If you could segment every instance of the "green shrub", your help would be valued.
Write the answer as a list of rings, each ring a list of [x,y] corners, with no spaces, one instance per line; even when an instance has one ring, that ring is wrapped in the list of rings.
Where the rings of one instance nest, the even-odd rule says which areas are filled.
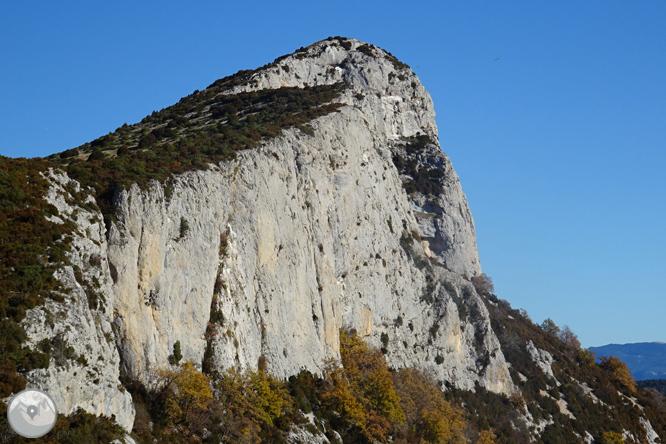
[[[90,155],[88,158],[88,162],[93,161],[102,160],[106,158],[106,156],[102,150],[100,149],[95,149]]]
[[[188,220],[184,217],[181,217],[180,224],[179,233],[180,231],[180,238],[181,238],[185,237],[189,230],[189,224]]]
[[[63,159],[64,159],[77,156],[79,153],[78,149],[74,148],[63,151],[61,154],[60,152],[59,157]]]
[[[168,360],[171,365],[175,365],[179,363],[183,357],[181,351],[181,345],[179,340],[174,343],[173,350],[173,354],[169,355]]]
[[[370,45],[366,44],[364,44],[357,47],[356,50],[363,53],[364,54],[370,56],[374,56],[374,53]]]
[[[381,333],[380,338],[382,343],[384,347],[387,347],[388,346],[389,338],[388,334],[384,332],[385,333]]]
[[[310,126],[306,125],[300,125],[298,128],[304,133],[310,136],[314,136],[315,135],[314,131]]]

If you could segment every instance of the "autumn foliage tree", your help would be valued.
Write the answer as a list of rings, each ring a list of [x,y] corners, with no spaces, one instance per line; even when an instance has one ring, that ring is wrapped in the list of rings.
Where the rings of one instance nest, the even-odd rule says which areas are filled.
[[[194,415],[199,415],[206,411],[208,404],[213,398],[208,377],[196,369],[191,361],[182,364],[178,370],[162,369],[157,370],[155,389],[158,399],[162,401],[167,415],[172,423],[177,424],[184,422]]]
[[[625,440],[624,442],[622,435],[616,432],[608,431],[602,435],[602,441],[600,441],[604,444],[624,444]]]
[[[276,378],[261,371],[246,370],[242,372],[235,368],[229,368],[214,385],[215,398],[223,409],[218,418],[219,434],[223,442],[244,443],[254,443],[261,442],[260,435],[262,430],[273,426],[277,420],[292,408],[292,401],[287,391],[284,383]]]
[[[581,344],[577,336],[569,327],[570,326],[565,325],[559,333],[559,337],[562,341],[566,347],[565,354],[573,361],[577,356],[581,346]]]
[[[384,442],[392,425],[403,423],[405,417],[400,404],[400,399],[396,394],[390,372],[380,351],[371,349],[356,335],[340,331],[340,341],[341,367],[336,363],[330,363],[326,370],[326,376],[330,383],[323,397],[324,402],[338,411],[348,427],[357,428],[368,440]]]
[[[623,387],[627,389],[632,393],[636,392],[637,388],[636,382],[632,376],[630,371],[624,362],[614,356],[608,357],[601,357],[600,367],[610,373],[613,380]]]
[[[400,404],[405,414],[407,420],[401,431],[403,435],[416,439],[420,442],[436,444],[461,444],[466,442],[464,435],[466,424],[461,410],[453,406],[446,400],[445,395],[438,386],[414,369],[402,369],[394,374],[393,379],[396,391],[400,398]],[[485,442],[494,442],[488,440],[486,435]]]

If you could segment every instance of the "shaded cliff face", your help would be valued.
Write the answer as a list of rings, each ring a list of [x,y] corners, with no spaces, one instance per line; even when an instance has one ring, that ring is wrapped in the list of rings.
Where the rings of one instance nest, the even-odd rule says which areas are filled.
[[[254,367],[263,355],[270,372],[285,378],[304,368],[320,373],[326,359],[339,359],[339,329],[354,329],[371,345],[383,349],[390,366],[419,368],[436,380],[471,390],[477,382],[491,391],[508,394],[515,388],[483,302],[467,279],[480,273],[473,221],[455,171],[438,144],[432,100],[412,71],[386,52],[354,40],[330,40],[314,44],[257,71],[243,81],[232,84],[219,97],[274,88],[343,84],[349,85],[336,100],[342,107],[303,126],[289,129],[255,149],[240,151],[235,159],[173,176],[165,185],[154,181],[146,187],[130,186],[113,197],[114,220],[105,228],[101,211],[74,203],[65,185],[71,181],[64,173],[51,171],[53,186],[49,201],[78,224],[76,257],[85,273],[77,279],[75,267],[65,267],[59,278],[73,289],[76,304],[67,305],[67,341],[86,360],[31,373],[28,382],[62,394],[65,413],[79,406],[96,413],[113,414],[128,429],[134,415],[128,396],[118,384],[118,362],[129,377],[148,382],[156,369],[166,365],[178,341],[184,359],[221,369],[233,366]],[[30,327],[29,332],[36,342],[56,330]],[[91,309],[89,286],[104,303]],[[92,359],[99,377],[88,376]],[[37,319],[42,313],[36,308],[29,319]],[[55,301],[51,312],[62,311]]]

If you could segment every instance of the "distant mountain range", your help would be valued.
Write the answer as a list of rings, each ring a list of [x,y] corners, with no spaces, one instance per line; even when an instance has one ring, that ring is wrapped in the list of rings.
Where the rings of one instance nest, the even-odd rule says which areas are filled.
[[[666,379],[666,343],[662,342],[653,342],[649,343],[613,344],[597,347],[588,348],[596,353],[597,358],[604,356],[614,356],[625,362],[632,373],[633,378],[638,381],[650,379]]]

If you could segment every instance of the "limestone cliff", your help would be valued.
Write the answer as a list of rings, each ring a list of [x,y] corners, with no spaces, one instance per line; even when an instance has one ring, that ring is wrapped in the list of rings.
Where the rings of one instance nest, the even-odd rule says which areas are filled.
[[[49,335],[63,334],[82,360],[29,373],[30,383],[45,388],[70,411],[79,406],[96,413],[112,414],[129,430],[133,416],[131,401],[118,382],[119,364],[129,376],[146,382],[156,368],[167,365],[175,343],[179,341],[184,360],[203,363],[205,352],[216,368],[255,366],[264,355],[270,372],[284,378],[304,368],[320,373],[325,360],[338,357],[338,330],[354,329],[372,346],[384,349],[390,366],[421,368],[433,379],[471,390],[476,382],[492,391],[508,394],[515,390],[498,340],[491,327],[487,309],[467,279],[480,273],[473,221],[456,173],[439,146],[432,100],[414,73],[387,52],[358,41],[333,39],[316,43],[254,72],[248,82],[235,85],[221,95],[272,88],[313,86],[343,82],[349,86],[336,101],[344,104],[339,110],[312,121],[308,129],[291,128],[257,148],[243,151],[233,160],[173,176],[165,185],[154,181],[145,189],[134,184],[114,196],[115,219],[105,228],[100,211],[73,203],[64,185],[70,180],[63,172],[51,171],[52,191],[47,198],[65,215],[76,220],[78,229],[71,259],[83,273],[81,277],[71,265],[57,277],[72,291],[68,302],[48,302],[49,313],[64,313],[54,329],[43,322],[47,312],[37,307],[24,322],[33,342]],[[92,309],[86,290],[93,287],[101,302]]]

